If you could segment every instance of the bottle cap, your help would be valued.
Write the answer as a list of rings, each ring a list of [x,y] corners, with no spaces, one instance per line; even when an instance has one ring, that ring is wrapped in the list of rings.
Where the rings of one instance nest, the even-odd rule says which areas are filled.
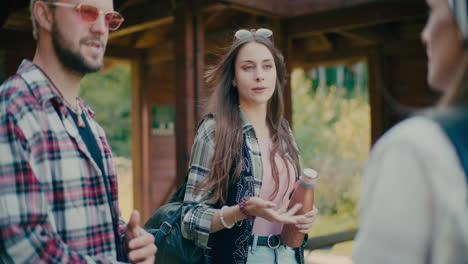
[[[313,169],[309,168],[305,168],[303,171],[303,175],[308,178],[311,179],[316,179],[318,177],[318,173]]]

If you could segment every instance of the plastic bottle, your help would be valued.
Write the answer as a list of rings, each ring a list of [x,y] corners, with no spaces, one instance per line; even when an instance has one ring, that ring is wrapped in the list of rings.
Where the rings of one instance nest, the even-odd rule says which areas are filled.
[[[289,208],[293,207],[297,203],[302,203],[303,207],[295,215],[301,214],[305,214],[313,209],[314,201],[314,186],[317,180],[317,173],[315,170],[308,168],[304,169],[302,174],[297,182],[294,190],[289,204]],[[305,234],[299,232],[294,224],[287,224],[289,225],[284,225],[281,234],[281,239],[283,243],[292,248],[297,248],[301,246],[303,242]]]

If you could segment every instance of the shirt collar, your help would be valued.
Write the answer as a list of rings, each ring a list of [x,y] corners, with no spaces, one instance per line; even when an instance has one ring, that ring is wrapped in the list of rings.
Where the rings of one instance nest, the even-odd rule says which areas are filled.
[[[239,106],[240,116],[242,123],[243,134],[244,133],[248,133],[249,131],[254,132],[253,126],[252,125],[246,116],[240,105]]]
[[[59,104],[63,104],[62,100],[58,94],[51,88],[53,84],[50,81],[46,74],[36,65],[32,62],[24,58],[18,69],[17,74],[21,76],[28,84],[30,88],[33,95],[43,107],[51,100],[56,100]],[[96,113],[80,98],[77,99],[82,109],[88,113],[93,119]]]

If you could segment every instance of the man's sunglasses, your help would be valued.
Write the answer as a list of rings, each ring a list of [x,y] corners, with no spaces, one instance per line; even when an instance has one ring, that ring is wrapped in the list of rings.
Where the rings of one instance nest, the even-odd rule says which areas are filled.
[[[106,24],[110,31],[114,31],[118,29],[124,20],[123,16],[119,12],[113,11],[105,12],[92,5],[80,3],[79,4],[75,4],[59,2],[44,2],[47,4],[55,6],[66,7],[74,8],[80,15],[83,20],[90,23],[94,23],[99,17],[102,13],[104,15]]]
[[[273,33],[271,30],[265,28],[261,28],[256,30],[254,29],[249,30],[243,29],[241,29],[236,32],[234,36],[238,39],[243,39],[250,36],[255,34],[266,38],[272,37]]]

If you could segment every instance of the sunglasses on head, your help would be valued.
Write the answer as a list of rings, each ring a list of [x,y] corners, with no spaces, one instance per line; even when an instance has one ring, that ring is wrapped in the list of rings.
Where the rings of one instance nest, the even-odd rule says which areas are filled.
[[[80,15],[82,20],[90,23],[94,23],[99,17],[102,13],[104,15],[106,24],[110,31],[114,31],[118,29],[124,20],[123,16],[119,12],[113,11],[105,12],[96,7],[92,5],[80,3],[79,4],[75,4],[59,2],[45,2],[46,4],[54,6],[74,8]]]
[[[267,38],[272,37],[273,33],[271,30],[265,28],[261,28],[256,30],[254,29],[249,30],[243,29],[241,29],[236,32],[234,36],[238,39],[243,39],[248,37],[254,34]]]

